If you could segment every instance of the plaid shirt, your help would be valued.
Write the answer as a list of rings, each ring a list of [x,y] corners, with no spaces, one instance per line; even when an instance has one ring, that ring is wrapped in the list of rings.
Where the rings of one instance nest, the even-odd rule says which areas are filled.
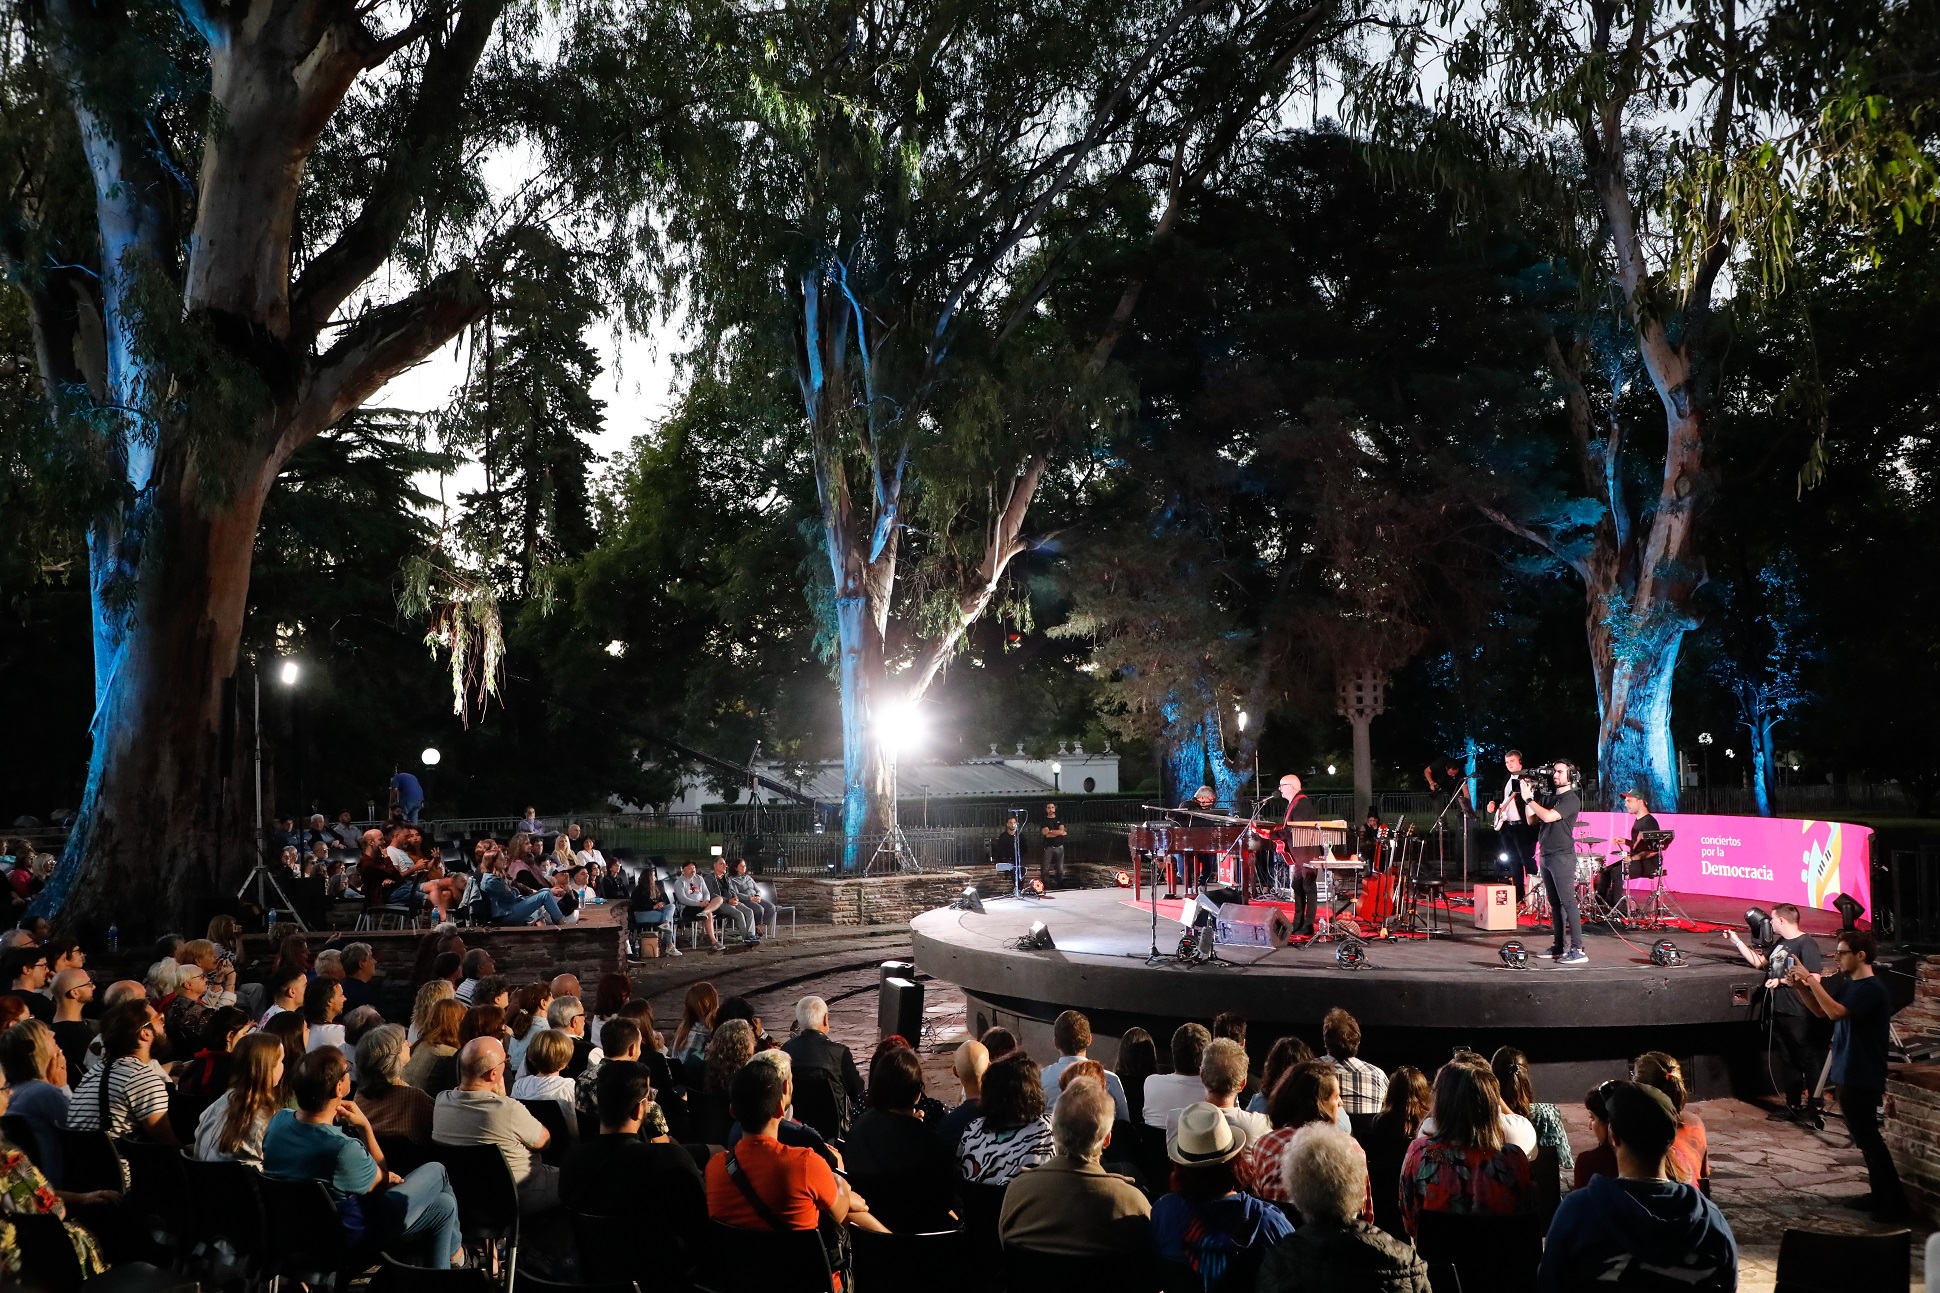
[[[1323,1055],[1321,1060],[1334,1066],[1337,1070],[1342,1107],[1349,1115],[1362,1114],[1377,1114],[1381,1112],[1388,1085],[1388,1078],[1382,1070],[1356,1057],[1343,1060]]]

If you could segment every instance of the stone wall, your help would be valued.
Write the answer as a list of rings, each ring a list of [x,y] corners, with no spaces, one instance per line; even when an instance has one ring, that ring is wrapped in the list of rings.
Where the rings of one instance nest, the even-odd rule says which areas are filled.
[[[795,905],[800,922],[842,925],[905,924],[915,915],[953,902],[967,885],[974,885],[985,898],[1004,896],[1009,892],[1009,874],[985,866],[941,873],[877,876],[853,879],[819,879],[799,880],[782,877],[776,881],[779,903]],[[1114,869],[1100,864],[1073,864],[1067,867],[1067,886],[1086,888],[1114,886]]]
[[[1905,1183],[1909,1199],[1916,1212],[1930,1219],[1940,1217],[1940,1063],[1893,1065],[1889,1073],[1883,1135]],[[1924,956],[1915,965],[1914,1001],[1895,1015],[1894,1024],[1904,1045],[1917,1053],[1922,1043],[1940,1040],[1940,956]]]

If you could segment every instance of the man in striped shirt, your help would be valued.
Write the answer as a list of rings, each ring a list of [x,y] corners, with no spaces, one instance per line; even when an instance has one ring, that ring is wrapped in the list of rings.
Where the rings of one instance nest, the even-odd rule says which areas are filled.
[[[112,1137],[135,1135],[144,1140],[167,1144],[177,1143],[168,1119],[169,1089],[164,1071],[151,1057],[151,1047],[162,1030],[159,1018],[145,999],[125,1001],[111,1009],[103,1022],[101,1034],[106,1061],[92,1070],[68,1104],[67,1127],[73,1130],[104,1130]]]

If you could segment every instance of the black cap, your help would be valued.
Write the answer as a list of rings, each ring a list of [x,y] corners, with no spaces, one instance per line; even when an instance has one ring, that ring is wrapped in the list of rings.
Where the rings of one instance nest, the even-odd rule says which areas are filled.
[[[1635,798],[1647,805],[1650,801],[1650,796],[1648,787],[1641,783],[1637,783],[1623,793],[1623,798]]]
[[[1657,1089],[1634,1082],[1612,1082],[1602,1088],[1608,1112],[1607,1120],[1615,1137],[1625,1144],[1647,1152],[1661,1153],[1668,1150],[1678,1131],[1678,1116],[1669,1097]]]

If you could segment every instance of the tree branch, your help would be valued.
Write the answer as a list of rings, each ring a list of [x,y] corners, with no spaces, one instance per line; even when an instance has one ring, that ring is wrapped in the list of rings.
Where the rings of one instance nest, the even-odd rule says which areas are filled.
[[[341,336],[336,345],[314,362],[301,385],[296,410],[268,451],[272,466],[279,466],[289,455],[362,403],[396,375],[421,362],[483,314],[489,302],[487,294],[468,268],[447,272],[403,300],[368,311]]]
[[[1538,547],[1569,566],[1581,577],[1587,581],[1592,573],[1586,563],[1565,553],[1554,538],[1530,526],[1517,521],[1498,509],[1485,505],[1477,505],[1483,515],[1500,527]]]
[[[314,337],[349,295],[387,261],[426,188],[438,154],[463,126],[463,104],[468,86],[506,0],[465,0],[449,40],[434,45],[424,67],[417,95],[388,156],[383,171],[354,221],[309,265],[292,294],[291,337],[304,342]],[[387,54],[382,43],[375,47],[380,59]]]

